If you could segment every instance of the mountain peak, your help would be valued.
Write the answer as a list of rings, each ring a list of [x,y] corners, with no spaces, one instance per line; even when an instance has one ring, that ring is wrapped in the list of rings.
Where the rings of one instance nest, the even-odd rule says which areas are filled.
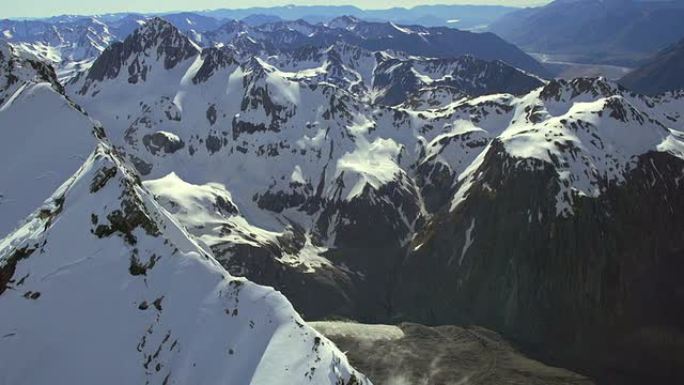
[[[223,47],[212,47],[202,50],[202,54],[203,63],[193,79],[193,83],[199,83],[207,80],[218,70],[237,63],[235,58],[236,54],[235,50],[229,46],[225,46]]]
[[[192,57],[199,55],[201,51],[199,47],[171,23],[156,16],[146,21],[122,42],[118,42],[111,45],[100,55],[88,72],[86,82],[80,92],[84,94],[93,82],[116,78],[122,73],[122,67],[127,67],[128,82],[133,84],[146,80],[148,74],[154,65],[148,61],[163,61],[163,69],[170,70],[180,63]]]
[[[361,20],[353,16],[345,15],[344,16],[340,16],[333,19],[327,23],[327,28],[340,29],[353,29]]]
[[[155,16],[145,21],[143,25],[138,29],[142,34],[149,33],[156,33],[162,31],[166,29],[178,29],[174,25],[164,19],[160,17]]]
[[[247,61],[243,64],[243,70],[247,72],[252,72],[256,77],[260,77],[275,71],[275,68],[258,57],[254,56]]]
[[[248,24],[244,22],[239,20],[232,19],[227,21],[218,28],[218,31],[238,31],[245,30],[250,27],[249,26]]]
[[[196,45],[174,25],[163,19],[158,17],[154,17],[148,20],[131,34],[124,42],[136,43],[140,45],[143,50],[155,46],[162,46],[165,48],[172,48],[184,50],[191,50],[199,51]]]

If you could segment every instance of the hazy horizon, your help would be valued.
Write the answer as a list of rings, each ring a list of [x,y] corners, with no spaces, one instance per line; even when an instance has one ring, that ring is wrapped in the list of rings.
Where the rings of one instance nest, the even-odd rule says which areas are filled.
[[[351,0],[335,3],[329,1],[265,0],[246,1],[204,0],[197,0],[190,2],[183,0],[172,0],[166,1],[161,4],[157,1],[147,0],[98,0],[86,2],[79,0],[64,0],[47,4],[42,0],[26,0],[16,3],[0,3],[0,12],[4,18],[38,18],[62,15],[89,15],[126,12],[139,13],[149,13],[186,12],[216,9],[238,9],[260,7],[274,7],[287,5],[306,6],[353,6],[363,9],[386,9],[399,7],[408,8],[425,5],[493,5],[519,7],[534,6],[550,2],[550,0],[465,0],[447,1],[441,0],[431,1],[397,0],[389,7],[386,1],[374,0]]]

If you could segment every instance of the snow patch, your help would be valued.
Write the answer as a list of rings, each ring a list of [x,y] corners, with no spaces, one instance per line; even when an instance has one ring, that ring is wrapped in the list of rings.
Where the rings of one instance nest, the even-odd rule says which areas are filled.
[[[379,189],[382,186],[394,180],[397,176],[403,172],[397,163],[400,152],[402,147],[392,139],[387,139],[379,138],[369,144],[364,138],[358,138],[358,146],[354,151],[344,154],[337,162],[337,176],[344,174],[345,189],[342,194],[345,200],[350,200],[362,194],[364,188],[368,185],[375,189]]]

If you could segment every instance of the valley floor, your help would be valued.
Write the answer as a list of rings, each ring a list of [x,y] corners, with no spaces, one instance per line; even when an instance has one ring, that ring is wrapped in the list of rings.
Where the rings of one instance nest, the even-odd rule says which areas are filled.
[[[553,76],[565,79],[570,79],[580,77],[591,77],[602,76],[610,80],[618,80],[634,69],[630,67],[604,64],[575,62],[568,58],[558,55],[542,53],[531,53],[527,53],[532,56],[543,64],[544,66]]]
[[[562,385],[586,385],[595,384],[590,379],[564,369],[552,367],[525,357],[495,332],[479,327],[440,326],[431,327],[410,323],[403,323],[397,326],[360,324],[351,322],[325,321],[309,323],[316,329],[334,342],[342,350],[346,352],[351,364],[363,372],[377,385],[479,384]]]

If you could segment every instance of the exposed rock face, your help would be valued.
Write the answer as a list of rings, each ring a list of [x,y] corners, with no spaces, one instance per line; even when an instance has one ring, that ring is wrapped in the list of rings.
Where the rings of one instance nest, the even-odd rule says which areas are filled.
[[[86,94],[89,90],[90,84],[117,77],[124,70],[127,74],[127,82],[133,84],[145,81],[151,68],[144,58],[149,57],[153,62],[158,60],[163,63],[163,68],[167,70],[173,69],[178,64],[198,54],[200,49],[193,43],[174,26],[160,18],[153,18],[142,27],[137,29],[122,42],[117,42],[108,47],[95,61],[88,72],[85,83],[79,93]]]
[[[318,319],[334,314],[354,315],[357,310],[356,298],[360,295],[358,286],[354,277],[332,266],[323,265],[316,267],[315,271],[304,265],[292,264],[283,250],[284,246],[279,243],[250,245],[246,243],[215,245],[212,249],[216,255],[222,256],[217,259],[233,274],[237,276],[248,276],[256,282],[266,282],[279,290],[296,299],[298,312],[307,319]]]
[[[143,136],[143,143],[148,150],[153,154],[156,154],[159,150],[167,154],[171,154],[183,148],[185,144],[177,136],[163,132],[155,132],[157,133]]]
[[[214,47],[202,50],[202,57],[203,61],[202,65],[193,78],[193,83],[200,83],[205,82],[211,78],[217,70],[225,68],[229,66],[238,64],[234,57],[234,51],[226,47],[224,48],[212,48]]]
[[[684,233],[682,187],[679,182],[684,165],[681,159],[657,152],[640,156],[637,168],[629,174],[625,186],[611,186],[600,198],[581,198],[576,202],[572,217],[555,216],[554,204],[558,183],[551,165],[538,164],[532,172],[520,160],[512,159],[499,152],[490,152],[483,163],[481,178],[470,190],[468,200],[452,213],[438,214],[413,241],[421,247],[406,257],[397,288],[397,313],[403,318],[434,324],[449,322],[481,324],[502,331],[527,348],[544,351],[543,356],[555,362],[571,362],[576,366],[587,368],[601,379],[621,374],[604,369],[639,362],[628,377],[658,373],[663,381],[676,381],[684,347],[682,328],[684,314],[678,310],[684,299],[680,294],[684,288],[678,278],[684,252],[681,240]],[[415,276],[430,276],[430,281],[416,280]],[[445,297],[434,292],[448,292]]]
[[[335,233],[335,245],[339,248],[372,248],[382,246],[398,247],[404,244],[412,231],[416,220],[420,215],[418,192],[407,177],[403,176],[382,186],[377,190],[367,185],[361,193],[350,200],[340,199],[328,200],[324,205],[317,222],[318,231],[322,234]]]
[[[18,89],[18,87],[27,82],[36,83],[41,83],[45,82],[49,83],[52,88],[60,94],[64,94],[64,88],[58,80],[53,67],[48,64],[22,52],[17,52],[17,49],[4,41],[0,41],[0,74],[2,77],[0,100],[1,105],[10,96],[9,93]]]

